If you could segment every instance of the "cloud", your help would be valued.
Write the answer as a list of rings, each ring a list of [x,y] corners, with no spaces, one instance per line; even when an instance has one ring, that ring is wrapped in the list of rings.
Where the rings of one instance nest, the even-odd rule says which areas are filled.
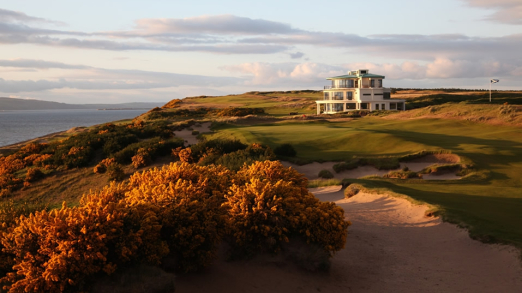
[[[61,22],[53,21],[42,18],[30,16],[26,15],[25,13],[14,11],[4,9],[0,9],[0,22],[28,22],[45,23],[59,25],[63,25],[63,23]]]
[[[59,62],[51,62],[42,60],[26,59],[12,59],[10,60],[0,60],[0,67],[11,67],[24,68],[47,69],[53,68],[70,69],[87,69],[92,67],[81,65],[75,65],[67,64]]]
[[[292,59],[298,59],[302,58],[305,54],[301,52],[296,52],[294,53],[289,53],[289,55],[291,58]]]
[[[289,88],[306,85],[319,86],[325,83],[326,78],[345,74],[349,71],[359,69],[368,69],[373,73],[384,75],[386,79],[395,80],[459,79],[484,78],[522,75],[522,64],[509,64],[495,61],[472,62],[465,60],[455,60],[444,58],[439,58],[427,63],[407,61],[398,64],[390,63],[372,63],[364,62],[344,64],[340,66],[333,66],[325,64],[308,62],[302,63],[274,63],[258,62],[222,67],[223,70],[243,74],[244,85],[271,86],[285,86]]]
[[[519,0],[498,0],[494,1],[482,0],[462,0],[470,6],[494,10],[494,12],[485,18],[485,20],[514,25],[522,25],[522,2]]]
[[[242,78],[182,74],[162,72],[135,70],[111,69],[97,68],[88,66],[46,61],[42,60],[22,59],[15,59],[13,60],[0,60],[0,67],[17,68],[25,70],[29,70],[68,69],[74,71],[61,78],[49,80],[44,79],[40,80],[10,80],[0,79],[0,92],[6,93],[33,92],[67,88],[71,89],[92,90],[120,90],[143,89],[153,89],[188,86],[215,87],[231,86],[243,83]]]
[[[203,16],[184,18],[139,19],[131,30],[95,32],[90,33],[38,28],[29,25],[33,17],[2,10],[6,16],[0,20],[0,43],[9,44],[18,44],[25,43],[49,46],[118,51],[130,51],[134,50],[180,52],[197,52],[217,54],[271,54],[286,53],[293,59],[303,58],[304,53],[295,50],[303,46],[338,49],[356,53],[362,52],[370,56],[429,61],[439,58],[466,60],[482,60],[486,58],[493,58],[505,60],[517,60],[522,43],[522,34],[493,37],[475,37],[459,34],[417,35],[389,34],[362,36],[351,34],[301,30],[285,23],[230,15]],[[493,5],[485,1],[469,0],[470,5],[496,9],[507,9],[514,14],[520,6],[514,1],[503,0]],[[18,22],[26,18],[26,23]]]
[[[240,17],[232,15],[207,15],[180,19],[168,19],[164,18],[158,19],[140,19],[136,21],[136,29],[137,33],[150,35],[161,34],[184,34],[188,33],[203,34],[234,35],[242,35],[277,34],[286,34],[294,32],[299,30],[294,29],[288,24],[260,19],[253,19],[245,17]]]
[[[331,76],[339,75],[345,73],[342,67],[316,63],[277,63],[253,62],[230,66],[225,66],[221,69],[232,72],[237,72],[243,74],[245,79],[244,85],[274,85],[291,87],[298,85],[318,85],[323,83],[324,78]]]

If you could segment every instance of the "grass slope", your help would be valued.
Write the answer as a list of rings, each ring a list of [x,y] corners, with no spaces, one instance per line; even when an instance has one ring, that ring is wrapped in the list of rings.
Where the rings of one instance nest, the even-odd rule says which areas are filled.
[[[389,180],[358,180],[363,184],[373,187],[385,188],[440,207],[442,215],[447,221],[457,223],[468,228],[472,236],[484,239],[514,244],[522,248],[522,177],[522,129],[509,126],[497,126],[482,124],[461,120],[424,119],[408,120],[394,120],[370,117],[346,122],[324,122],[285,123],[269,125],[243,126],[231,125],[221,127],[215,136],[234,137],[248,143],[259,141],[272,146],[285,142],[294,145],[300,158],[315,160],[343,160],[355,155],[400,155],[421,150],[448,150],[472,160],[480,170],[487,170],[487,178],[477,181],[468,180],[432,182]]]

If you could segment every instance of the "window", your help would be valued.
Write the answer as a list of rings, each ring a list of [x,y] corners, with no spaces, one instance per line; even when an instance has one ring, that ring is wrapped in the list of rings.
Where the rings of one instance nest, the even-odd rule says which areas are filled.
[[[370,81],[370,87],[373,87],[371,88],[375,87],[375,80],[373,79],[371,80]]]
[[[367,74],[367,70],[360,70],[360,74]]]
[[[356,103],[346,103],[346,109],[349,110],[355,110],[356,108]]]
[[[390,93],[388,92],[389,93],[384,93],[383,98],[384,99],[390,99]]]
[[[329,92],[324,92],[324,100],[329,100]]]
[[[359,86],[358,87],[359,82],[360,81],[356,80],[354,82],[354,88],[358,88]]]
[[[377,85],[380,89],[382,86],[382,79],[378,79],[378,81]]]
[[[347,87],[350,88],[354,88],[354,80],[351,79],[349,80],[348,81]]]
[[[382,106],[381,109],[382,110],[386,110],[385,105],[385,104],[380,105]]]
[[[397,103],[397,110],[403,110],[403,103]]]
[[[337,112],[342,112],[344,109],[344,104],[342,103],[334,103],[336,104],[332,104],[332,111]]]
[[[383,96],[383,94],[381,93],[376,93],[373,95],[378,96]]]
[[[360,109],[368,109],[368,103],[361,103],[360,105]]]
[[[379,110],[379,104],[376,104],[375,106],[375,110]]]
[[[349,91],[350,92],[346,92],[347,100],[352,100],[353,98],[353,92]]]
[[[332,95],[333,93],[332,98],[332,100],[343,100],[344,98],[344,92],[333,92]]]
[[[390,103],[390,110],[396,110],[397,108],[397,103]]]
[[[371,96],[371,93],[366,93],[364,94],[362,95],[364,96]]]

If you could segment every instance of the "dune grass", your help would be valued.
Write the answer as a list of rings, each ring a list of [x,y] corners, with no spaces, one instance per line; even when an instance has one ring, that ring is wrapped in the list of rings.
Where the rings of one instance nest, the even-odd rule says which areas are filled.
[[[357,180],[368,187],[385,188],[440,207],[440,213],[446,221],[456,223],[469,229],[471,236],[482,240],[509,243],[522,247],[522,171],[522,129],[509,126],[497,126],[481,124],[463,120],[418,119],[414,120],[395,120],[367,117],[357,120],[335,123],[326,121],[247,126],[222,125],[214,136],[234,137],[246,143],[261,142],[274,147],[283,143],[291,143],[297,151],[297,158],[320,161],[342,161],[357,156],[400,156],[425,150],[430,151],[450,151],[471,160],[482,173],[468,180],[448,181],[430,181],[385,179]]]

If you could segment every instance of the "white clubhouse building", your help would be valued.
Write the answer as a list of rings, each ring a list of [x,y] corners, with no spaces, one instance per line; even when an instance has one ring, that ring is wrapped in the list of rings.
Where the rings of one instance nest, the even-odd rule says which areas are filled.
[[[348,75],[332,77],[327,79],[332,81],[332,86],[324,86],[324,100],[316,101],[317,107],[317,115],[322,113],[329,114],[338,113],[356,110],[366,110],[370,111],[379,110],[405,110],[405,101],[396,99],[390,100],[390,88],[382,88],[382,80],[386,77],[381,75],[370,74],[368,69],[361,69],[354,71],[350,71]]]

